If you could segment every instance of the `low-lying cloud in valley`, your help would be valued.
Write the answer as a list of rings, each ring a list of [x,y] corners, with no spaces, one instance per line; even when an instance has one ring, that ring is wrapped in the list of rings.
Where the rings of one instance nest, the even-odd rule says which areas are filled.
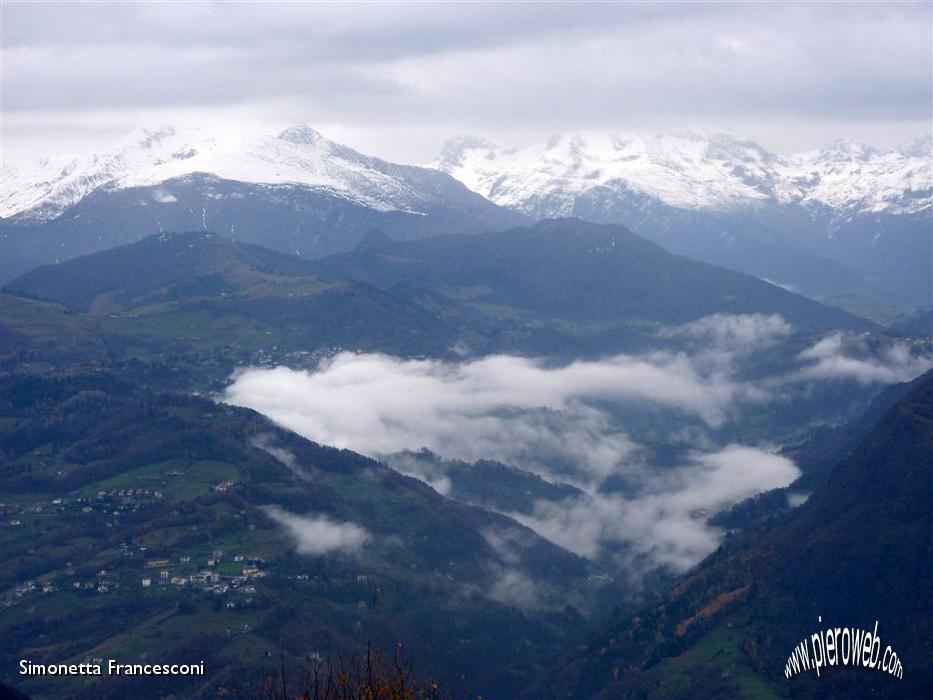
[[[908,381],[933,367],[933,356],[926,353],[915,353],[907,343],[898,343],[874,351],[868,347],[865,339],[858,336],[847,336],[841,333],[835,333],[821,340],[800,354],[798,358],[810,364],[801,370],[798,376],[800,380],[817,379],[851,379],[863,384],[890,384]]]
[[[634,448],[631,442],[596,404],[649,405],[674,411],[713,427],[722,424],[739,395],[754,395],[752,388],[736,383],[722,367],[701,370],[686,354],[661,352],[643,356],[621,355],[599,361],[578,362],[553,368],[538,360],[500,355],[459,363],[430,360],[407,360],[380,354],[341,353],[312,372],[284,368],[247,370],[238,374],[223,396],[226,402],[259,410],[284,426],[322,443],[378,456],[424,446],[444,456],[469,460],[489,458],[541,468],[541,455],[572,460],[603,476],[618,466]]]
[[[564,548],[589,558],[598,558],[603,545],[620,545],[618,556],[635,575],[645,568],[664,566],[678,571],[685,570],[713,551],[718,545],[721,532],[705,523],[706,517],[725,507],[767,490],[787,486],[801,473],[790,459],[757,448],[738,445],[729,445],[717,452],[693,454],[688,463],[673,470],[644,471],[637,493],[629,495],[594,492],[560,502],[539,502],[532,516],[513,514],[516,519]]]
[[[794,464],[765,445],[743,445],[724,437],[723,426],[740,423],[743,411],[805,393],[803,383],[842,379],[859,383],[888,383],[910,379],[933,365],[930,356],[891,341],[869,349],[858,336],[834,334],[782,358],[772,375],[743,379],[743,369],[763,350],[793,339],[794,328],[779,316],[718,314],[657,334],[668,349],[553,366],[542,360],[502,355],[453,362],[342,352],[312,370],[250,368],[237,373],[222,398],[227,403],[250,407],[304,436],[321,443],[354,450],[377,458],[424,447],[443,458],[472,462],[486,458],[529,470],[548,480],[572,483],[584,493],[561,501],[537,501],[532,513],[506,513],[566,549],[595,560],[610,558],[633,573],[656,567],[684,570],[715,549],[722,533],[705,522],[711,514],[763,491],[788,486],[800,473]],[[334,547],[347,549],[365,542],[365,532],[321,520],[310,521],[279,511],[269,514],[288,529],[307,551],[325,551],[318,542],[334,542]],[[656,465],[648,442],[662,438],[665,445],[677,444],[679,453]],[[450,481],[441,473],[420,475],[442,493],[450,493]],[[515,577],[502,593],[523,588]],[[630,421],[641,421],[637,432]]]

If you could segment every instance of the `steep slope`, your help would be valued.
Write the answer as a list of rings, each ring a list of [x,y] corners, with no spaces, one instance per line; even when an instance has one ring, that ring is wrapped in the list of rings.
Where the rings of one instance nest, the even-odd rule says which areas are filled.
[[[804,474],[793,484],[793,488],[806,492],[814,492],[821,489],[829,479],[837,465],[852,454],[867,433],[871,431],[890,410],[893,405],[911,390],[911,385],[902,383],[888,386],[881,390],[866,408],[862,414],[853,420],[834,427],[824,426],[818,429],[814,433],[804,444],[788,449],[785,453],[794,461]]]
[[[406,451],[383,457],[384,461],[396,471],[419,478],[454,500],[489,508],[497,512],[532,514],[536,503],[540,501],[558,502],[568,498],[579,496],[582,492],[577,488],[566,483],[548,481],[530,472],[495,461],[483,460],[470,463],[459,460],[446,460],[424,448],[416,452]]]
[[[931,581],[927,573],[933,550],[933,459],[933,373],[919,377],[836,468],[826,486],[796,513],[726,545],[656,605],[610,626],[589,640],[585,652],[574,653],[549,680],[535,686],[528,697],[539,697],[541,692],[569,697],[767,697],[777,692],[784,696],[834,698],[856,697],[924,698],[932,681],[933,653],[929,643]],[[873,628],[877,619],[883,644],[890,644],[903,663],[903,679],[862,668],[825,668],[818,680],[813,670],[788,679],[784,672],[786,660],[800,640],[828,627]]]
[[[498,207],[437,170],[392,164],[360,153],[327,139],[304,125],[272,135],[247,133],[165,129],[135,133],[108,151],[75,158],[49,158],[30,167],[3,168],[4,189],[0,207],[4,220],[4,279],[9,279],[40,264],[64,260],[134,241],[153,233],[168,230],[213,230],[308,258],[351,248],[375,224],[401,238],[502,228],[522,222],[522,215]]]
[[[144,652],[153,659],[206,658],[207,677],[112,679],[92,688],[98,698],[199,697],[218,688],[246,688],[285,653],[290,666],[307,660],[309,653],[355,655],[370,638],[385,649],[402,640],[423,671],[437,674],[451,691],[469,684],[476,691],[514,694],[525,675],[574,633],[575,617],[546,610],[565,598],[565,587],[584,585],[588,565],[503,516],[447,500],[428,487],[357,454],[316,445],[280,429],[254,413],[175,394],[157,394],[138,388],[130,375],[100,371],[0,378],[4,416],[0,454],[0,485],[4,500],[0,541],[0,657],[6,667],[25,657],[37,663],[102,656],[136,662]],[[88,691],[79,679],[17,679],[38,697],[84,697]],[[508,538],[508,548],[495,544],[496,533]]]
[[[808,330],[834,328],[869,330],[872,324],[751,277],[674,255],[621,226],[591,224],[575,219],[547,220],[531,227],[467,237],[441,237],[406,243],[386,241],[364,246],[353,252],[313,262],[321,275],[362,280],[384,289],[402,285],[428,286],[454,299],[466,300],[470,305],[551,319],[564,319],[584,325],[609,322],[630,324],[681,323],[714,313],[779,313],[794,324]]]
[[[910,314],[896,320],[888,326],[889,330],[894,334],[908,336],[933,336],[933,309]]]
[[[858,294],[897,303],[928,303],[933,296],[933,271],[930,267],[930,219],[933,208],[933,151],[928,137],[896,151],[884,151],[841,140],[817,151],[783,158],[735,135],[680,132],[671,134],[567,135],[521,149],[507,149],[469,137],[451,140],[433,166],[454,176],[484,196],[536,218],[575,216],[602,223],[621,223],[677,252],[792,285],[811,295]]]

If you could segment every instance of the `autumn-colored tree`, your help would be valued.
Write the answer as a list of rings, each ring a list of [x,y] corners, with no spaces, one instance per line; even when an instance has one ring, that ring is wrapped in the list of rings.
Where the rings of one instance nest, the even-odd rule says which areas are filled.
[[[284,657],[279,678],[267,677],[256,700],[441,700],[446,697],[435,680],[416,680],[404,655],[402,644],[397,644],[393,655],[389,656],[382,650],[368,644],[365,653],[348,661],[318,661],[300,678],[290,680],[285,667]]]

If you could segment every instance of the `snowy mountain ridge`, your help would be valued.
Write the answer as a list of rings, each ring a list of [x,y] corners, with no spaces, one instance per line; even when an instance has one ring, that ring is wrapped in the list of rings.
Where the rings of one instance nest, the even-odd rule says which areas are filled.
[[[439,158],[430,165],[460,180],[469,188],[499,204],[539,218],[572,215],[577,197],[601,190],[601,196],[637,194],[650,196],[669,206],[690,210],[727,211],[768,202],[828,208],[840,213],[916,213],[933,207],[933,139],[928,136],[897,150],[882,150],[840,139],[819,150],[788,156],[773,154],[752,141],[727,133],[704,134],[692,131],[655,134],[568,134],[521,148],[508,148],[467,136],[448,140]]]
[[[3,166],[0,216],[38,222],[51,220],[98,188],[121,189],[152,186],[177,178],[202,173],[228,180],[269,185],[299,185],[346,198],[375,210],[423,213],[420,205],[431,197],[430,171],[410,166],[399,166],[364,155],[327,139],[309,127],[301,125],[273,134],[218,129],[145,129],[134,132],[103,152],[78,156],[48,157],[26,167]]]
[[[507,148],[469,136],[448,140],[439,158],[428,167],[444,172],[495,203],[540,218],[572,215],[576,197],[599,190],[602,196],[641,194],[680,209],[725,211],[768,202],[791,203],[828,208],[839,212],[914,213],[933,207],[933,141],[928,135],[899,150],[879,150],[842,139],[816,151],[788,156],[775,155],[751,141],[731,134],[684,131],[658,134],[568,134],[522,148]],[[212,128],[167,128],[138,130],[102,152],[75,156],[52,156],[22,167],[3,165],[0,216],[35,222],[51,220],[98,188],[121,189],[152,186],[197,172],[246,183],[302,186],[339,196],[378,211],[423,212],[423,204],[434,194],[419,167],[395,165],[366,155],[327,139],[306,125],[284,129],[277,134]]]

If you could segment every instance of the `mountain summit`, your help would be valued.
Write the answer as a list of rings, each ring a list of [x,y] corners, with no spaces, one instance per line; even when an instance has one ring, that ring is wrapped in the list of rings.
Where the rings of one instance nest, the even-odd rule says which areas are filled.
[[[840,139],[819,150],[783,157],[735,134],[682,131],[662,134],[569,134],[521,148],[506,148],[471,137],[450,139],[432,166],[455,177],[477,193],[536,219],[575,216],[599,223],[620,223],[676,252],[772,280],[815,297],[862,296],[884,304],[925,305],[933,298],[930,231],[933,212],[933,153],[929,139],[920,139],[897,150],[883,150]]]
[[[163,231],[212,230],[245,242],[256,243],[305,258],[352,250],[366,232],[376,227],[399,239],[507,228],[527,221],[522,214],[498,207],[451,177],[432,169],[390,163],[332,141],[305,124],[270,132],[214,128],[167,128],[139,130],[99,153],[48,158],[26,166],[4,166],[0,212],[4,225],[4,279],[9,279],[39,265],[62,261],[132,242]]]
[[[367,156],[330,140],[306,125],[297,125],[273,134],[251,131],[164,128],[138,130],[103,152],[74,157],[46,158],[28,167],[9,167],[4,170],[5,187],[0,203],[0,215],[26,221],[44,221],[57,216],[99,187],[115,190],[157,185],[176,178],[200,174],[209,174],[221,179],[268,185],[300,185],[336,195],[378,211],[397,211],[425,214],[425,204],[437,194],[438,186],[418,168],[399,166]]]
[[[692,130],[657,134],[568,134],[515,150],[468,136],[449,139],[433,166],[464,182],[468,187],[502,205],[512,207],[538,218],[573,215],[579,197],[594,196],[599,189],[645,194],[669,206],[688,209],[721,211],[766,202],[807,204],[859,212],[913,213],[933,208],[933,174],[928,147],[924,153],[922,139],[901,150],[879,150],[847,140],[837,140],[822,149],[785,157],[770,152],[752,141],[730,133],[703,134]]]

